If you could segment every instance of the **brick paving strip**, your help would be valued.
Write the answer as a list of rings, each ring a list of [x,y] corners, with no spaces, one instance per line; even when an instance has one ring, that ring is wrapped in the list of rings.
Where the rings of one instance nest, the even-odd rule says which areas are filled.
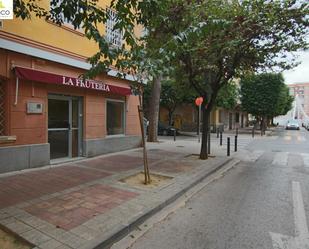
[[[159,187],[151,189],[146,189],[130,186],[119,180],[142,171],[141,149],[110,155],[71,163],[61,166],[20,173],[10,176],[0,176],[0,224],[4,226],[41,249],[89,248],[104,248],[109,246],[147,218],[173,201],[194,185],[201,181],[231,160],[224,157],[218,157],[204,161],[198,160],[185,154],[156,149],[149,151],[150,171],[173,177],[170,181]]]

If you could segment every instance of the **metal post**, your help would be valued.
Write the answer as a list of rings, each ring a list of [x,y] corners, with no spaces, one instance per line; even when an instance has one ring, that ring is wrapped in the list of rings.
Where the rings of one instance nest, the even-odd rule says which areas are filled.
[[[230,137],[228,137],[227,140],[227,156],[230,156]]]
[[[210,154],[210,140],[211,142],[210,137],[210,132],[208,132],[208,154]]]
[[[200,144],[200,126],[201,112],[201,105],[199,105],[199,112],[198,127],[198,141]]]
[[[176,129],[174,129],[174,141],[176,141]]]
[[[234,151],[237,152],[237,140],[238,136],[236,134],[235,138]]]
[[[220,132],[220,146],[222,146],[222,132]]]
[[[219,128],[217,128],[217,138],[219,138]]]

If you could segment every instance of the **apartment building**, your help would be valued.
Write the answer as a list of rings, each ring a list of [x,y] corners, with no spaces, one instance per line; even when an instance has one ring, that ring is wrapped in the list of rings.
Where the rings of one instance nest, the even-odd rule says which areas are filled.
[[[42,19],[32,17],[30,21],[15,18],[11,20],[2,20],[0,31],[0,173],[45,165],[52,163],[92,156],[123,150],[140,146],[141,138],[137,106],[138,102],[138,96],[132,95],[130,85],[132,78],[128,77],[124,79],[117,77],[117,70],[112,70],[105,74],[99,75],[93,80],[82,80],[78,77],[91,67],[86,60],[98,50],[97,45],[86,38],[81,30],[74,30],[70,23],[65,23],[62,27]],[[106,38],[116,46],[122,45],[121,34],[113,29],[114,22],[110,21],[102,28],[106,30]],[[107,6],[108,2],[103,0],[99,3]],[[50,1],[44,0],[43,2],[47,7]]]
[[[309,116],[309,83],[295,83],[293,84],[288,84],[290,95],[294,96],[294,97],[298,96],[298,101],[301,103],[297,103],[301,105],[305,113]],[[301,111],[300,112],[298,107],[298,111],[294,114],[297,116],[293,118],[299,119],[303,119],[303,115]]]

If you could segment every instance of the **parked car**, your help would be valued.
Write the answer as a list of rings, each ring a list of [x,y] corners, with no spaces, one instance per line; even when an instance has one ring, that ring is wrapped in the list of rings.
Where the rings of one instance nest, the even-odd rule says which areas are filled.
[[[286,130],[299,130],[300,128],[299,124],[297,120],[289,120],[286,125]]]
[[[175,127],[163,124],[164,123],[159,122],[158,125],[158,135],[169,136],[173,136],[175,131],[176,131],[176,135],[180,134],[179,133],[178,129],[175,128]]]

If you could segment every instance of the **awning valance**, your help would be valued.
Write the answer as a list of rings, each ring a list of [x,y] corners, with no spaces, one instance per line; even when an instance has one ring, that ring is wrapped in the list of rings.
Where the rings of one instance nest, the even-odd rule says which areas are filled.
[[[19,67],[14,68],[17,78],[22,79],[45,83],[61,85],[71,87],[75,87],[80,88],[89,89],[111,93],[126,96],[131,94],[131,89],[123,87],[116,86],[104,83],[105,82],[95,80],[87,79],[86,80],[79,78],[77,78],[61,75],[45,72],[27,68]]]

